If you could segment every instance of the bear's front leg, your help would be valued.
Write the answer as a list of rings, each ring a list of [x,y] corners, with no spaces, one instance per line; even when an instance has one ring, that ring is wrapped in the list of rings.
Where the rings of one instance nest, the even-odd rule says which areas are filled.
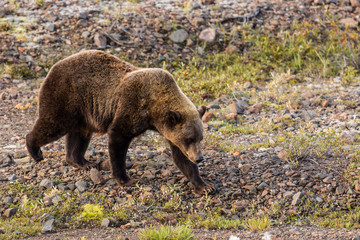
[[[117,183],[121,186],[129,186],[137,182],[137,179],[130,179],[128,175],[126,173],[126,156],[130,143],[132,139],[130,138],[123,137],[119,132],[114,130],[110,130],[109,135],[109,150],[110,160],[112,168],[112,174]]]
[[[194,186],[195,190],[194,188],[195,193],[200,194],[200,195],[206,192],[212,192],[216,189],[215,188],[213,184],[208,184],[203,181],[199,173],[198,166],[194,163],[192,162],[184,155],[180,149],[171,143],[170,143],[173,159],[175,163],[177,166],[181,171],[190,181]]]

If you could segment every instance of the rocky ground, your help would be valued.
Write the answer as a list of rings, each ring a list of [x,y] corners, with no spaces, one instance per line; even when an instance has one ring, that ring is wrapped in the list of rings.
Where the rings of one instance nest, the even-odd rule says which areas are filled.
[[[105,224],[103,228],[81,229],[70,229],[71,213],[59,219],[42,219],[43,231],[50,232],[33,239],[76,239],[123,238],[136,239],[138,231],[144,226],[160,223],[177,224],[176,209],[160,220],[152,215],[157,207],[149,198],[161,200],[159,193],[168,191],[189,209],[202,215],[212,208],[232,220],[267,215],[274,220],[274,225],[262,232],[255,232],[242,228],[235,230],[207,230],[201,227],[194,232],[199,239],[229,239],[231,235],[244,239],[360,239],[358,230],[360,218],[357,207],[360,203],[359,161],[360,117],[360,84],[356,83],[345,87],[335,78],[331,82],[301,83],[289,89],[274,80],[271,84],[265,86],[246,83],[240,88],[245,92],[261,95],[276,88],[275,95],[297,93],[285,109],[277,110],[264,105],[256,98],[234,98],[226,96],[208,102],[209,112],[203,117],[207,137],[204,141],[204,153],[206,160],[198,166],[204,178],[215,184],[217,191],[210,200],[194,195],[188,182],[172,162],[169,150],[158,134],[150,132],[136,139],[129,149],[129,172],[131,176],[141,178],[140,186],[118,189],[104,163],[101,170],[77,171],[63,162],[65,151],[62,139],[44,147],[46,159],[38,165],[29,158],[24,147],[24,136],[30,129],[36,118],[37,97],[41,80],[55,61],[83,49],[102,49],[143,66],[171,67],[171,60],[190,60],[195,52],[201,55],[210,52],[234,52],[243,50],[245,44],[235,36],[229,39],[228,32],[246,23],[252,28],[264,29],[275,32],[288,29],[294,21],[305,19],[321,25],[323,20],[331,16],[336,17],[341,25],[356,29],[360,21],[360,1],[305,0],[301,1],[273,1],[269,0],[247,1],[208,0],[183,2],[174,0],[128,2],[106,1],[71,1],[0,1],[0,63],[15,64],[23,67],[4,72],[0,79],[0,136],[0,184],[4,190],[9,184],[18,183],[37,188],[40,193],[44,206],[60,206],[56,196],[63,194],[74,194],[79,197],[74,203],[81,205],[90,201],[87,194],[104,194],[109,204],[125,204],[131,216],[128,221]],[[337,212],[341,214],[355,208],[355,214],[342,229],[317,228],[315,218],[316,212],[322,217]],[[15,214],[24,194],[13,192],[3,192],[0,196],[0,210],[3,218],[10,218]],[[95,136],[86,157],[98,163],[108,160],[106,136]],[[294,142],[279,140],[275,128],[282,128]],[[303,135],[302,128],[311,129],[315,134],[324,133],[321,137]],[[296,78],[290,74],[278,76],[279,81],[290,81]],[[236,132],[230,129],[238,127],[241,123],[250,129]],[[138,203],[127,207],[128,199],[137,199]],[[58,194],[48,194],[55,186]],[[175,184],[175,190],[164,190]],[[20,75],[32,79],[25,81]],[[193,200],[198,206],[191,206]],[[2,227],[0,234],[7,230]]]

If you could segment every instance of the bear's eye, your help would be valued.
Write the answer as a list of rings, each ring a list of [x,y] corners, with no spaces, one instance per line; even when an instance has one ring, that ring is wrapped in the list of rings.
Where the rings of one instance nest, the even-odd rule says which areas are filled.
[[[193,138],[189,138],[185,140],[187,144],[191,144],[195,142],[195,139]]]

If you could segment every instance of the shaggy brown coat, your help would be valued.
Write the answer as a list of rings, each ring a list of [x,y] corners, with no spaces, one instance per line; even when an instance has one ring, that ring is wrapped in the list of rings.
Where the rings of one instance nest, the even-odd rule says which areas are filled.
[[[41,88],[39,99],[39,116],[32,130],[26,137],[26,146],[31,156],[37,161],[41,161],[43,157],[40,147],[58,139],[65,135],[66,139],[66,163],[78,168],[85,169],[92,165],[83,157],[87,148],[93,133],[107,133],[109,137],[109,151],[112,168],[113,176],[120,185],[128,185],[135,182],[127,176],[125,167],[126,154],[132,139],[149,129],[157,131],[167,139],[171,147],[174,161],[179,168],[192,183],[197,193],[213,190],[213,185],[205,183],[201,178],[196,163],[203,160],[200,144],[203,136],[203,127],[200,118],[206,109],[201,108],[199,112],[187,97],[183,94],[170,73],[161,69],[139,69],[130,64],[102,51],[91,50],[78,53],[58,62],[52,67]]]

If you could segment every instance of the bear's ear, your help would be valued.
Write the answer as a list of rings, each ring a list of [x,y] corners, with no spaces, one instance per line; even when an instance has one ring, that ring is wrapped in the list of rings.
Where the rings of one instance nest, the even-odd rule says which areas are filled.
[[[202,106],[198,108],[198,111],[201,119],[202,115],[203,116],[207,109],[207,107],[206,106]]]
[[[176,124],[180,123],[181,119],[181,115],[177,111],[171,110],[168,112],[167,121],[171,126],[177,125]]]

